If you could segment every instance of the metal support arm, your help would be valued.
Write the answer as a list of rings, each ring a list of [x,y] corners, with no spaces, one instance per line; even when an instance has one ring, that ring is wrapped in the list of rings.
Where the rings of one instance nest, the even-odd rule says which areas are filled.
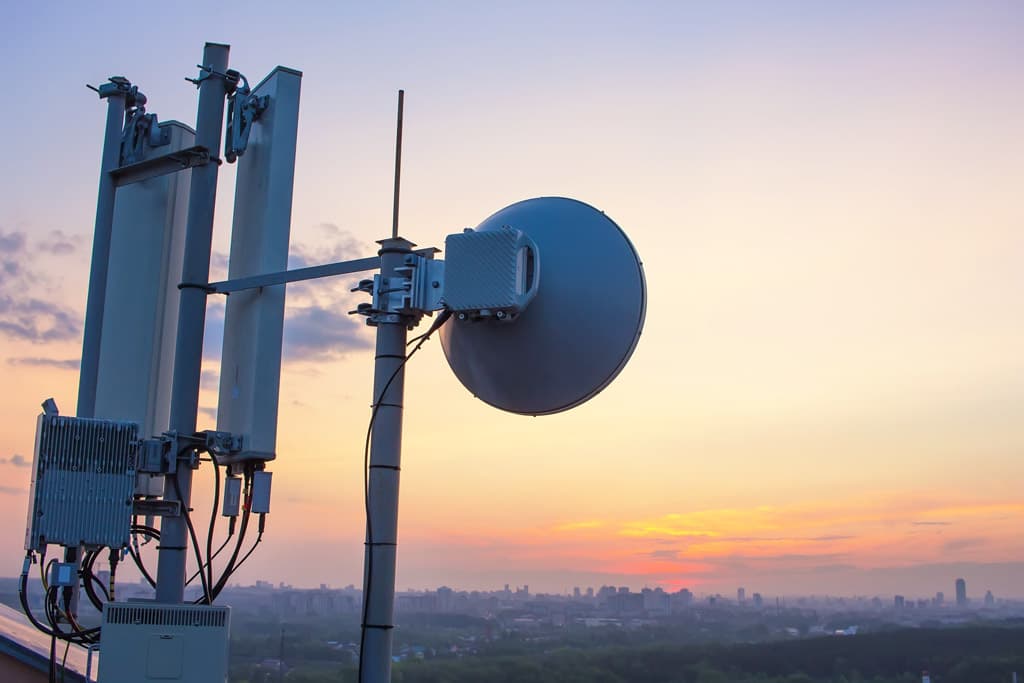
[[[218,282],[209,284],[207,291],[210,293],[227,294],[238,291],[288,283],[329,276],[353,273],[377,269],[380,265],[380,257],[374,256],[365,258],[328,264],[253,276]]]

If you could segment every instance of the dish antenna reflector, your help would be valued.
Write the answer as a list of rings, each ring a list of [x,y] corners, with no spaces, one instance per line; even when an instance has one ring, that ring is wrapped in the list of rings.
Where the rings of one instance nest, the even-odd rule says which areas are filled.
[[[470,392],[490,405],[511,412],[531,415],[552,414],[572,408],[595,396],[616,377],[631,356],[642,331],[646,306],[646,285],[640,257],[621,228],[604,213],[583,202],[563,197],[543,197],[517,202],[493,214],[474,229],[478,232],[518,229],[536,244],[539,266],[537,295],[514,321],[454,319],[440,329],[442,348],[455,375]]]

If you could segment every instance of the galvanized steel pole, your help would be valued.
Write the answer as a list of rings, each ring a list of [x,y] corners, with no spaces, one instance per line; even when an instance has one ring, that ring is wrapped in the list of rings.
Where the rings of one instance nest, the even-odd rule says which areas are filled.
[[[192,169],[180,297],[170,415],[170,430],[182,435],[192,435],[196,428],[202,352],[218,169],[219,152],[221,145],[226,90],[225,73],[228,67],[229,45],[206,43],[203,56],[196,129],[196,143],[209,150],[211,162]],[[156,593],[156,601],[166,603],[179,603],[183,601],[186,559],[189,542],[185,518],[167,516],[162,521]],[[164,498],[170,501],[180,500],[183,509],[187,509],[190,501],[192,470],[188,464],[179,461],[176,477],[177,488],[169,481]]]
[[[364,564],[363,621],[364,632],[359,683],[385,683],[390,682],[398,521],[398,501],[401,457],[404,380],[408,318],[397,314],[382,314],[377,321],[373,398],[375,402],[368,476],[367,528]],[[381,287],[388,289],[387,278],[398,278],[395,270],[405,265],[404,257],[411,252],[412,243],[400,238],[381,240]]]

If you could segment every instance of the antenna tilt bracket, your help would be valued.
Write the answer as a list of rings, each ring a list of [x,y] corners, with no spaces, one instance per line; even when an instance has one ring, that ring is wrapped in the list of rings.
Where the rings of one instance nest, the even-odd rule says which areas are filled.
[[[96,92],[101,100],[112,96],[119,95],[123,95],[128,96],[138,92],[137,87],[132,85],[128,79],[122,76],[113,76],[109,78],[107,83],[103,83],[99,87],[87,86]]]
[[[249,135],[252,125],[269,105],[269,95],[258,96],[253,95],[245,76],[234,70],[227,70],[227,82],[233,85],[227,97],[227,129],[225,139],[225,158],[228,163],[234,163],[238,157],[243,155],[246,149]]]
[[[129,112],[123,131],[120,152],[120,166],[141,162],[146,149],[168,145],[170,141],[170,128],[160,128],[157,114],[146,114],[144,106],[140,106]]]

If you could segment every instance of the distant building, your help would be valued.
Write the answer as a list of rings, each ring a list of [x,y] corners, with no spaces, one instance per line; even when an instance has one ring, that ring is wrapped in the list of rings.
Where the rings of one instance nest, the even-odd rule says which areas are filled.
[[[944,593],[940,591],[935,594],[934,602],[935,606],[941,607],[944,603]]]
[[[993,607],[995,603],[995,600],[991,590],[987,590],[984,599],[984,603],[986,607]]]
[[[579,599],[582,595],[580,587],[574,587],[573,592],[573,596],[575,599]]]
[[[905,607],[905,599],[903,595],[894,595],[894,608],[901,609]]]
[[[968,600],[966,590],[966,581],[962,578],[957,578],[955,583],[956,605],[961,608],[966,607],[968,603]]]
[[[754,606],[758,608],[762,607],[763,603],[763,599],[761,594],[757,592],[754,592],[752,598]]]
[[[593,587],[588,587],[586,591],[586,597],[589,598],[593,598],[594,596],[594,591]]]
[[[632,593],[627,590],[626,592],[620,591],[610,596],[607,602],[607,607],[617,614],[634,614],[641,613],[644,608],[644,595],[641,593]]]
[[[670,596],[670,606],[671,610],[677,612],[685,609],[692,605],[694,597],[692,592],[685,588]]]
[[[745,588],[740,586],[737,590],[737,603],[744,604],[746,599]]]
[[[670,613],[671,605],[671,597],[659,587],[652,590],[646,588],[641,591],[643,609],[651,616],[658,615],[666,615]]]
[[[445,586],[440,586],[436,592],[436,610],[447,613],[454,611],[455,605],[455,592],[452,588]]]

